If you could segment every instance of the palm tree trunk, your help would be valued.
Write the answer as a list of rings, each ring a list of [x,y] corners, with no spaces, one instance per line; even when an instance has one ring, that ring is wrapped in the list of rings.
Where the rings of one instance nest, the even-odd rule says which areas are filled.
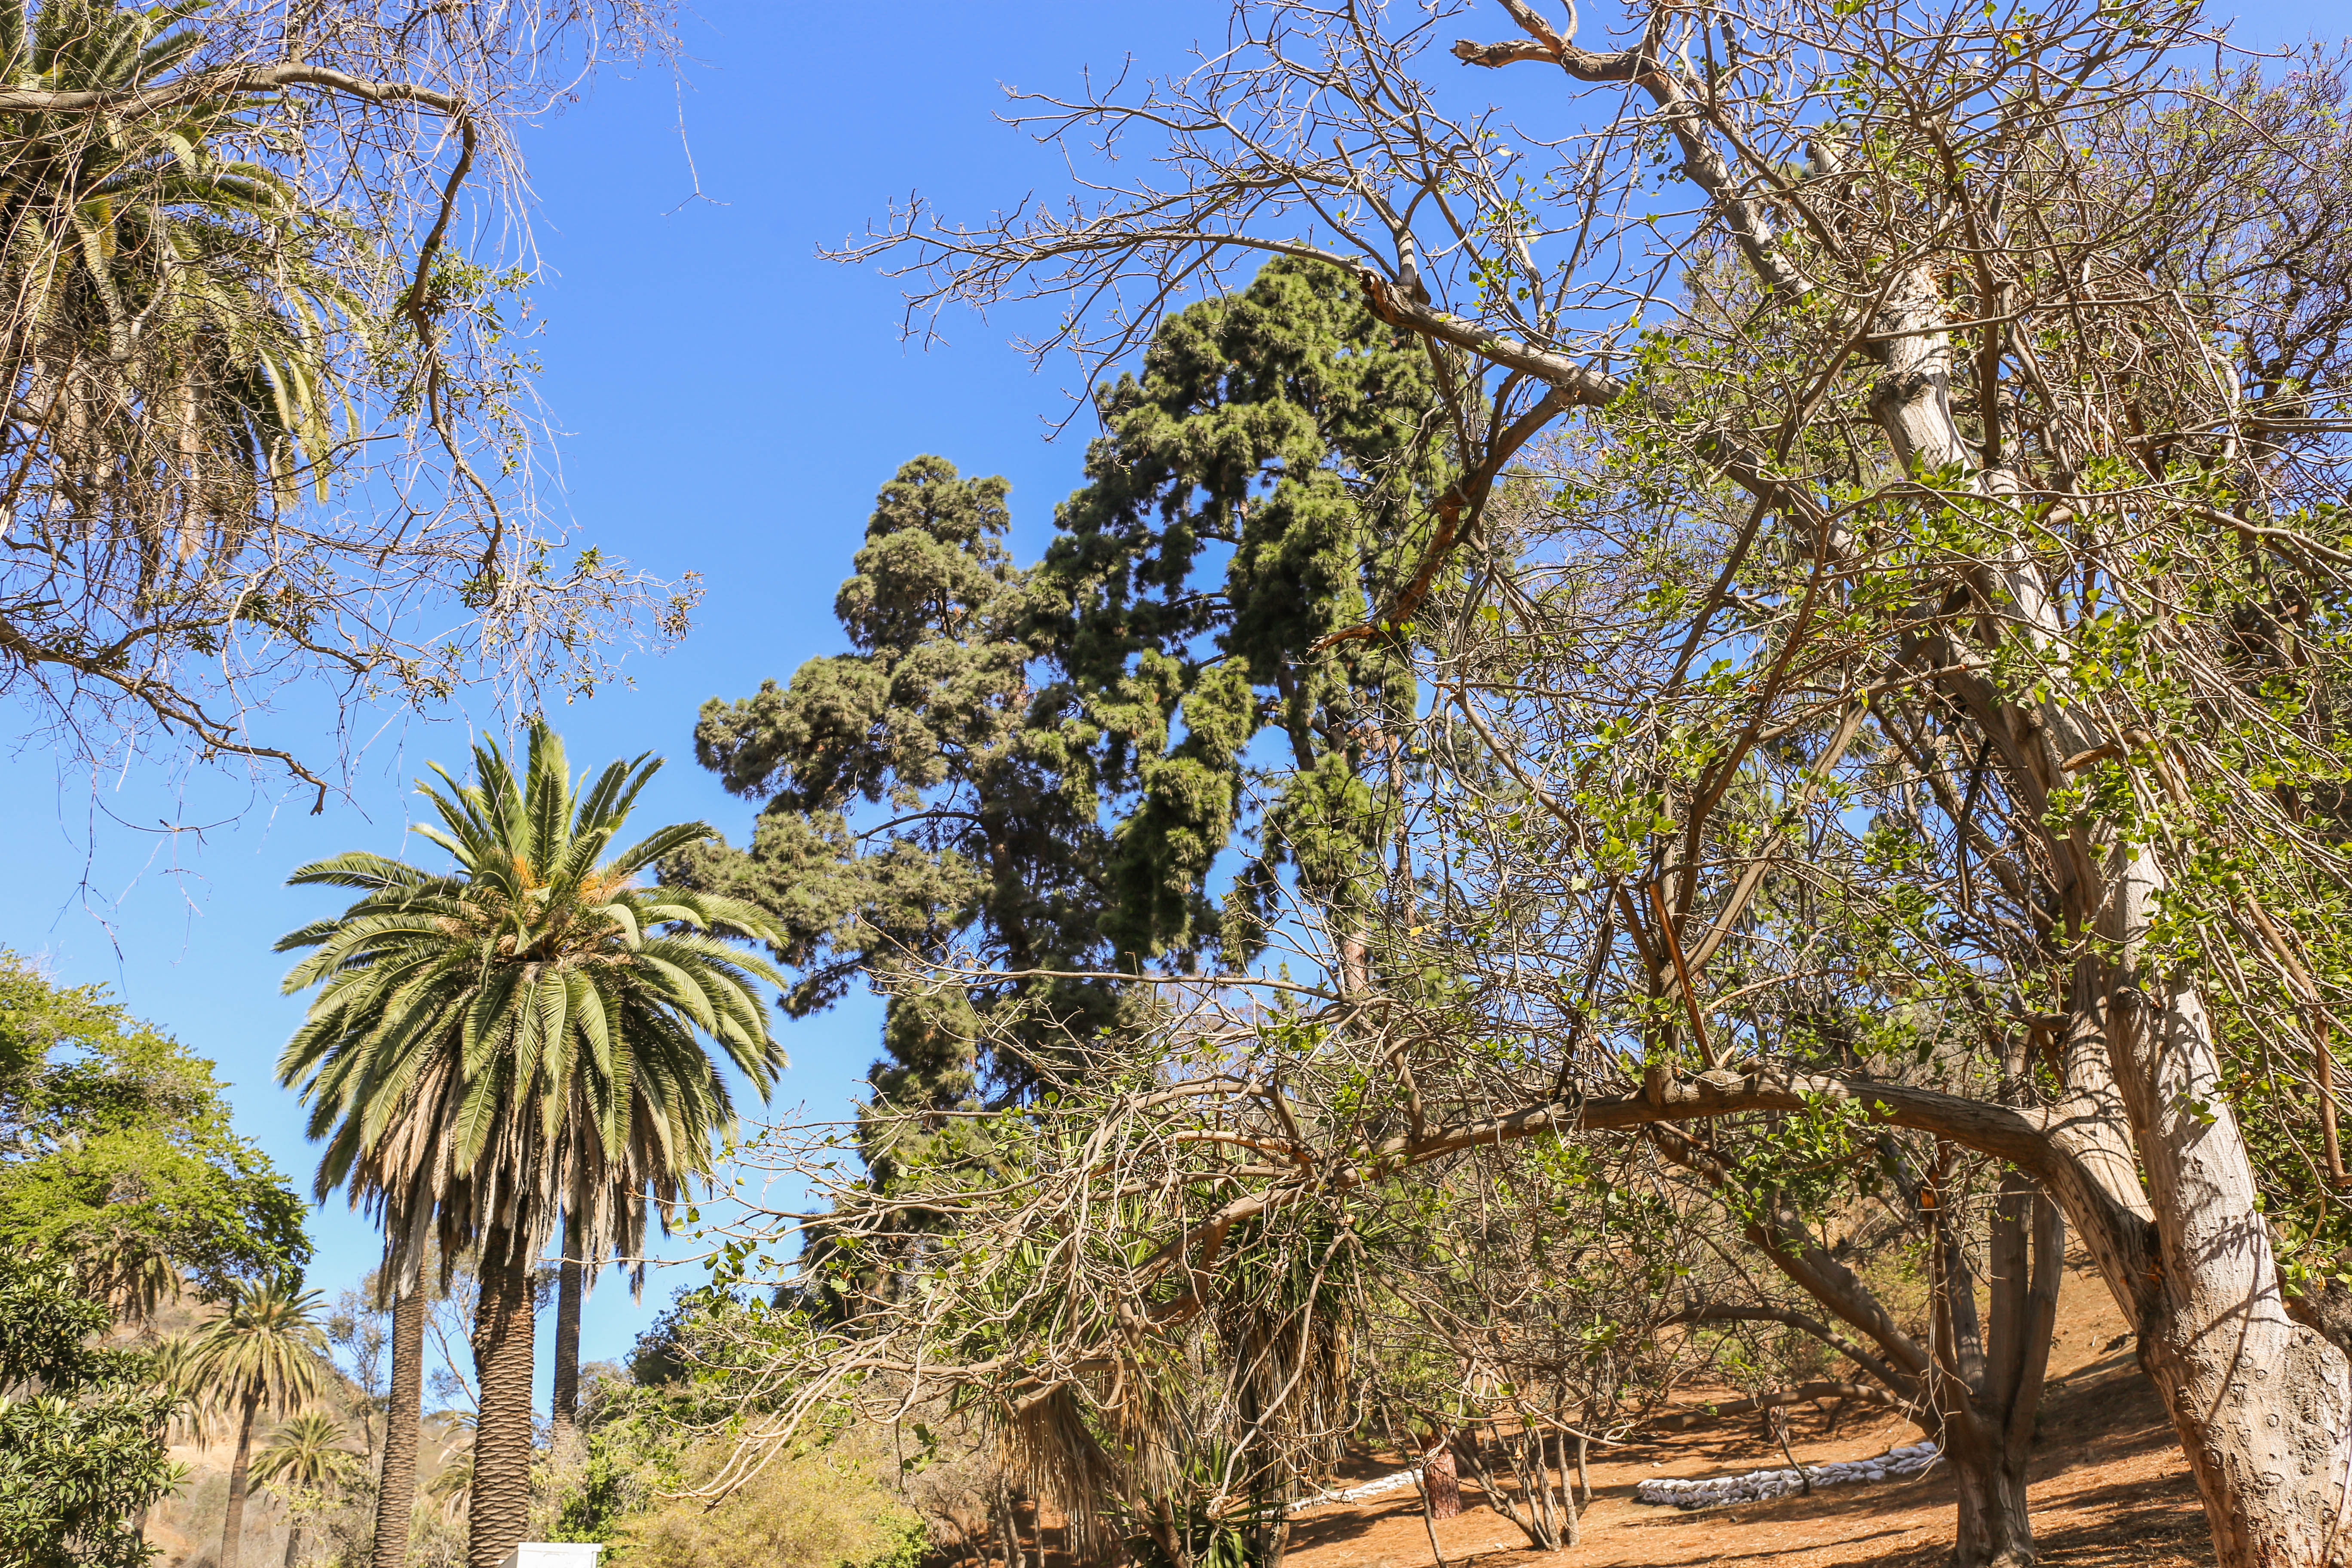
[[[475,1447],[475,1465],[469,1507],[467,1563],[470,1568],[499,1568],[523,1537],[528,1523],[533,1439],[532,1386],[534,1331],[531,1249],[520,1245],[512,1232],[502,1226],[491,1231],[480,1254],[478,1305],[473,1343],[480,1403]]]
[[[578,1214],[568,1209],[557,1303],[551,1407],[551,1449],[558,1455],[567,1454],[575,1435],[578,1386],[580,1322],[583,1283],[583,1240]]]
[[[425,1309],[425,1289],[421,1279],[416,1288],[397,1297],[394,1306],[391,1342],[392,1359],[383,1462],[379,1477],[371,1568],[404,1568],[415,1486],[421,1413],[421,1370]]]
[[[295,1568],[299,1553],[302,1529],[299,1521],[289,1519],[288,1538],[282,1568]]]
[[[247,1496],[250,1440],[261,1394],[257,1389],[247,1393],[241,1403],[238,1437],[230,1473],[222,1545],[218,1559],[218,1568],[236,1568],[242,1542],[245,1507]]]

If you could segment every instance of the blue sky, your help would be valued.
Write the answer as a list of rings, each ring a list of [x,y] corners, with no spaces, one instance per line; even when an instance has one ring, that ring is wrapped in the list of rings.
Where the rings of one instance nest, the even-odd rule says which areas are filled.
[[[683,79],[657,68],[601,78],[586,99],[524,134],[544,277],[533,300],[562,488],[549,499],[575,533],[662,575],[700,571],[709,593],[689,641],[666,658],[632,660],[635,686],[557,712],[576,767],[652,748],[673,760],[639,806],[644,821],[707,818],[740,838],[751,808],[721,794],[691,761],[692,717],[706,698],[740,695],[841,644],[830,607],[879,485],[903,459],[924,451],[1012,479],[1016,552],[1031,558],[1049,532],[1053,505],[1076,485],[1087,424],[1049,444],[1076,373],[1065,363],[1035,374],[1005,342],[1011,323],[956,322],[950,347],[901,346],[895,285],[814,257],[915,189],[968,216],[1057,185],[1059,163],[992,120],[1003,83],[1059,89],[1134,57],[1165,69],[1193,38],[1223,36],[1224,0],[1028,0],[856,5],[707,0],[686,22]],[[90,783],[36,748],[4,756],[0,785],[17,866],[0,943],[45,958],[63,981],[108,983],[131,1007],[220,1063],[242,1127],[305,1186],[313,1163],[295,1103],[271,1083],[270,1067],[299,1009],[277,994],[276,935],[334,906],[332,899],[280,886],[296,863],[350,847],[400,852],[413,780],[427,757],[459,763],[467,741],[461,723],[394,726],[371,744],[354,799],[310,816],[309,796],[263,803],[194,843],[107,828],[92,837]],[[878,1010],[857,1000],[782,1032],[793,1061],[776,1104],[835,1115],[875,1054]],[[611,1279],[588,1305],[583,1350],[591,1359],[621,1354],[679,1280],[656,1271],[640,1306]],[[337,1203],[315,1215],[313,1281],[333,1294],[376,1260],[375,1235]],[[2249,41],[2345,30],[2337,4],[2244,7]],[[106,803],[149,821],[137,786]],[[1494,7],[1465,32],[1501,32]]]
[[[916,187],[971,212],[1054,179],[1057,169],[1018,133],[992,123],[1003,82],[1056,86],[1133,50],[1166,60],[1223,14],[1215,5],[914,4],[889,8],[887,27],[866,6],[719,2],[687,19],[682,79],[657,66],[600,79],[587,98],[524,134],[545,279],[533,301],[562,489],[548,499],[573,532],[666,577],[698,570],[709,589],[695,632],[677,652],[629,662],[635,685],[555,712],[577,768],[652,748],[672,761],[639,805],[640,821],[710,820],[740,838],[752,808],[722,794],[690,757],[695,710],[843,646],[831,609],[879,486],[904,459],[925,451],[1013,479],[1018,550],[1034,555],[1078,473],[1086,431],[1047,443],[1045,422],[1066,414],[1068,366],[1038,375],[1004,342],[1009,328],[964,321],[949,348],[901,346],[897,288],[872,272],[815,258]],[[0,805],[13,827],[19,893],[0,921],[0,943],[44,958],[64,982],[105,982],[134,1010],[218,1062],[239,1121],[305,1189],[315,1163],[298,1107],[270,1074],[300,1007],[278,994],[277,935],[340,904],[331,894],[281,887],[299,862],[352,847],[400,853],[414,780],[428,758],[459,768],[469,739],[461,722],[395,726],[371,743],[353,799],[312,817],[309,791],[260,804],[197,843],[102,826],[92,858],[90,780],[35,748],[0,756]],[[793,1064],[775,1104],[835,1114],[875,1055],[879,1009],[856,999],[828,1016],[782,1029]],[[583,1349],[589,1358],[621,1355],[681,1278],[655,1272],[641,1307],[610,1279],[588,1303]],[[312,1280],[333,1295],[376,1261],[376,1236],[337,1201],[314,1216]],[[98,804],[136,823],[162,814],[136,779]],[[236,793],[199,785],[205,803]]]

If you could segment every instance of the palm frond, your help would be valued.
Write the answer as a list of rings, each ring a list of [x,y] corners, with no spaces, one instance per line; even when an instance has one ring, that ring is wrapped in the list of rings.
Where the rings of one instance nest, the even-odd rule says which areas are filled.
[[[474,748],[472,776],[462,783],[437,765],[419,786],[438,823],[413,829],[457,860],[450,876],[354,855],[303,868],[314,882],[360,886],[367,897],[285,939],[307,954],[286,978],[289,990],[316,990],[310,1013],[280,1056],[281,1080],[299,1087],[324,1149],[319,1186],[342,1185],[384,1217],[395,1258],[409,1257],[435,1226],[445,1247],[474,1245],[494,1226],[535,1251],[562,1207],[577,1209],[591,1264],[640,1244],[652,1201],[673,1197],[716,1159],[713,1139],[732,1131],[734,1109],[715,1061],[723,1055],[764,1094],[783,1064],[760,984],[781,985],[771,965],[727,939],[765,934],[766,920],[748,905],[666,889],[654,898],[626,886],[637,868],[710,834],[700,823],[663,827],[619,857],[606,855],[658,761],[644,756],[572,779],[555,732],[534,721],[521,764],[487,738]]]

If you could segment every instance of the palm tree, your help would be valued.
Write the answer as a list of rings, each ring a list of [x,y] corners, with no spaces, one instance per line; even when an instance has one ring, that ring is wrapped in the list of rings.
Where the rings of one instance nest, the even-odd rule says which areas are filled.
[[[581,1257],[641,1250],[648,1205],[670,1205],[709,1162],[712,1137],[733,1125],[732,1098],[702,1040],[711,1038],[763,1097],[784,1062],[753,981],[781,984],[772,967],[727,939],[773,940],[767,918],[742,901],[636,882],[662,856],[715,835],[701,823],[668,826],[605,858],[659,760],[613,763],[583,791],[570,778],[562,742],[542,721],[532,723],[522,775],[494,743],[475,747],[475,783],[420,785],[444,826],[415,830],[456,858],[456,870],[438,875],[386,857],[355,852],[300,868],[289,881],[362,889],[359,901],[281,940],[279,951],[316,950],[288,974],[286,991],[320,988],[306,1019],[281,1056],[279,1075],[313,1106],[310,1136],[327,1140],[317,1182],[322,1192],[340,1184],[383,1218],[396,1275],[413,1284],[430,1239],[446,1260],[471,1251],[481,1284],[473,1340],[480,1407],[469,1518],[469,1563],[494,1568],[520,1538],[527,1517],[531,1438],[532,1265],[560,1221]]]
[[[427,1299],[423,1280],[394,1293],[384,1444],[379,1474],[373,1552],[373,1568],[404,1568],[415,1489],[421,1410],[423,1347]]]
[[[218,1411],[214,1390],[196,1374],[196,1338],[184,1332],[155,1336],[146,1347],[148,1380],[159,1390],[177,1395],[182,1402],[166,1430],[194,1441],[204,1441]]]
[[[474,1461],[470,1432],[464,1441],[453,1441],[444,1453],[441,1465],[425,1489],[426,1495],[442,1507],[445,1512],[454,1517],[466,1511],[470,1506]]]
[[[242,1540],[251,1439],[256,1417],[264,1409],[288,1413],[315,1398],[327,1383],[326,1338],[318,1320],[320,1294],[301,1289],[299,1276],[285,1272],[257,1285],[239,1285],[233,1289],[225,1311],[200,1332],[189,1355],[188,1376],[200,1386],[209,1386],[222,1408],[234,1411],[237,1432],[218,1568],[236,1568]]]
[[[0,287],[21,304],[5,344],[13,419],[32,426],[47,488],[78,525],[111,521],[143,597],[173,591],[182,574],[205,571],[208,543],[233,551],[268,495],[290,500],[305,477],[322,489],[334,437],[333,327],[365,339],[363,307],[324,259],[341,237],[307,214],[299,192],[278,174],[215,150],[249,132],[255,94],[202,96],[167,112],[123,117],[33,113],[0,114]],[[200,52],[204,35],[188,22],[213,0],[126,7],[112,0],[0,0],[0,66],[9,85],[59,90],[127,91],[162,88]]]
[[[364,1468],[363,1458],[345,1446],[346,1434],[340,1421],[323,1410],[299,1414],[282,1425],[253,1459],[252,1479],[277,1493],[289,1506],[289,1534],[284,1561],[285,1568],[292,1568],[298,1559],[302,1529],[300,1503],[338,1486]]]
[[[165,1437],[205,1440],[217,1410],[211,1397],[212,1391],[192,1374],[195,1345],[194,1337],[181,1332],[153,1336],[147,1345],[147,1380],[156,1390],[176,1397],[177,1403],[165,1429]],[[165,1497],[175,1496],[189,1467],[174,1465],[178,1476],[169,1488],[148,1502],[138,1521],[142,1537],[156,1507]]]

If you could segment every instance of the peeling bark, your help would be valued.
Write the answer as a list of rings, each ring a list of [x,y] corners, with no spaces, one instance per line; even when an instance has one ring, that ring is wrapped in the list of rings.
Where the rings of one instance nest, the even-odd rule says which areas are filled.
[[[2223,1092],[2201,999],[2185,977],[2142,974],[2134,958],[2161,876],[2145,857],[2128,857],[2120,880],[2126,960],[2116,994],[2118,1056],[2131,1063],[2129,1105],[2143,1152],[2158,1240],[2157,1268],[2138,1292],[2139,1361],[2164,1397],[2200,1489],[2221,1568],[2319,1568],[2352,1559],[2352,1363],[2324,1333],[2294,1320],[2279,1285],[2276,1256],[2259,1210],[2252,1162]]]
[[[1430,1445],[1423,1457],[1426,1488],[1432,1518],[1442,1521],[1459,1517],[1463,1510],[1456,1465],[1450,1436],[1440,1429],[1430,1435]]]

